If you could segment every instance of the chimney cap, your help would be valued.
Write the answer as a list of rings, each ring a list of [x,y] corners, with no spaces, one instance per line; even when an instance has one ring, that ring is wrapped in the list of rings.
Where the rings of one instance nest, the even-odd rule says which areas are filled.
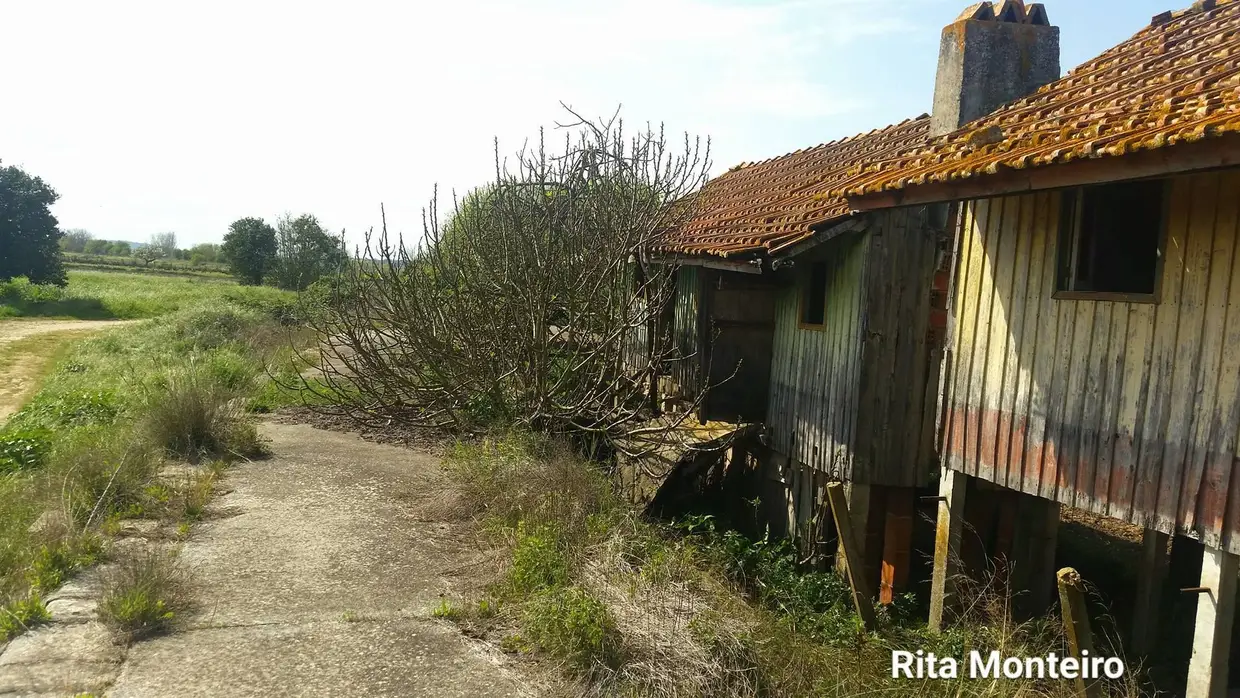
[[[1026,10],[1023,0],[1001,0],[998,4],[994,5],[994,11],[997,21],[1013,23],[1024,23],[1026,19]]]
[[[995,15],[992,3],[988,0],[984,0],[968,7],[960,14],[956,21],[973,20],[989,21],[995,19]]]
[[[1040,26],[1049,26],[1050,24],[1048,15],[1044,5],[1041,3],[1034,3],[1027,6],[1026,11],[1026,18],[1025,23]]]

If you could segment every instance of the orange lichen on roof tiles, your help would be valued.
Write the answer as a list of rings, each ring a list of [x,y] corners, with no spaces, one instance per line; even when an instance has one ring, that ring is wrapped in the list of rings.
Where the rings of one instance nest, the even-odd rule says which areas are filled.
[[[1240,131],[1240,0],[1203,0],[1187,10],[1162,14],[1135,36],[1035,92],[951,133],[866,166],[866,175],[854,178],[830,194],[856,196],[903,189],[929,183],[942,183],[995,174],[1005,169],[1024,169],[1090,158],[1103,158],[1198,141]]]
[[[924,142],[928,134],[929,117],[924,115],[896,125],[756,163],[738,166],[707,183],[695,199],[696,213],[684,224],[664,236],[655,251],[665,253],[700,254],[726,257],[754,253],[775,253],[812,235],[814,228],[849,214],[849,206],[842,196],[828,196],[829,191],[845,188],[858,176],[864,164]]]

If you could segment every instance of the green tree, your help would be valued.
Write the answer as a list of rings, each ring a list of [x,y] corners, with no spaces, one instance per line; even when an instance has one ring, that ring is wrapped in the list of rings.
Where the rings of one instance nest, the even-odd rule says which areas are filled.
[[[220,245],[211,243],[201,243],[187,250],[188,258],[191,263],[196,265],[217,263],[219,257]]]
[[[84,252],[87,245],[93,240],[93,236],[89,231],[79,228],[64,231],[64,235],[60,241],[60,245],[63,250],[69,252]]]
[[[107,254],[114,256],[128,257],[132,254],[132,249],[129,243],[121,241],[115,241],[110,244]]]
[[[254,285],[261,284],[275,266],[277,253],[277,234],[275,229],[259,218],[247,217],[233,222],[230,226],[220,250],[221,258],[228,263],[232,273],[244,283]]]
[[[99,255],[107,255],[111,245],[110,241],[99,239],[90,239],[86,244],[82,251],[88,254]]]
[[[0,282],[19,276],[27,276],[31,282],[64,285],[67,281],[59,245],[62,234],[58,227],[58,220],[50,213],[50,207],[58,198],[58,194],[39,177],[32,177],[18,167],[0,167]]]
[[[294,218],[287,214],[277,221],[277,247],[276,262],[271,278],[278,287],[290,290],[303,290],[318,279],[337,272],[348,258],[342,240],[327,233],[314,215],[304,214]]]

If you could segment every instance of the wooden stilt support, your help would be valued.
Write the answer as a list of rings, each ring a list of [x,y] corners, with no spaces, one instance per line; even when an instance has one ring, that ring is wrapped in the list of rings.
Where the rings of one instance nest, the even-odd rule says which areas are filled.
[[[1136,594],[1130,640],[1130,648],[1136,655],[1146,655],[1153,649],[1156,636],[1163,584],[1166,575],[1168,558],[1167,551],[1169,535],[1153,529],[1144,529],[1141,558],[1137,576]]]
[[[888,491],[886,499],[886,514],[880,582],[879,602],[884,605],[893,603],[897,592],[907,590],[910,564],[912,535],[916,493],[913,488],[893,487]]]
[[[938,503],[934,565],[932,580],[929,628],[936,633],[944,629],[944,609],[953,601],[951,589],[959,569],[960,553],[964,522],[965,492],[968,476],[964,474],[944,467],[941,472],[939,490],[941,498]]]
[[[1235,607],[1235,599],[1240,557],[1222,550],[1207,547],[1204,552],[1200,583],[1201,592],[1198,597],[1195,629],[1185,698],[1221,698],[1227,694],[1230,646]]]
[[[867,485],[851,482],[842,484],[845,501],[850,513],[849,517],[854,531],[861,532],[856,538],[856,553],[859,559],[864,560],[866,538],[864,533],[867,529],[870,508],[871,488]],[[844,549],[843,535],[838,537],[837,552],[835,558],[835,571],[846,579],[848,574],[848,559]]]
[[[1079,660],[1087,653],[1094,656],[1094,647],[1081,577],[1074,568],[1065,568],[1058,571],[1057,578],[1062,617],[1071,655]],[[1101,687],[1096,680],[1085,680],[1078,674],[1075,682],[1077,694],[1083,698],[1101,698]]]
[[[1030,608],[1037,614],[1052,606],[1056,585],[1055,579],[1057,542],[1060,515],[1060,504],[1054,501],[1035,497],[1031,506],[1030,575],[1028,579],[1029,599]]]
[[[869,590],[862,573],[864,565],[858,553],[855,534],[843,485],[839,483],[833,483],[827,486],[827,493],[840,541],[847,563],[848,577],[857,611],[866,629],[871,632],[877,628],[877,621]]]

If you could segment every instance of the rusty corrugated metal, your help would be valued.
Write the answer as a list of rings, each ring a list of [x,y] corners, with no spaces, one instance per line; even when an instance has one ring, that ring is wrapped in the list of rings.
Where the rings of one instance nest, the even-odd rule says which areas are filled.
[[[1240,255],[1236,255],[1240,204],[1240,170],[1173,178],[1171,184],[1159,303],[1054,299],[1060,194],[1049,192],[976,201],[963,209],[953,311],[956,324],[944,400],[943,454],[949,467],[1012,488],[1166,532],[1193,533],[1208,545],[1240,553],[1240,484],[1237,442],[1240,425]]]

